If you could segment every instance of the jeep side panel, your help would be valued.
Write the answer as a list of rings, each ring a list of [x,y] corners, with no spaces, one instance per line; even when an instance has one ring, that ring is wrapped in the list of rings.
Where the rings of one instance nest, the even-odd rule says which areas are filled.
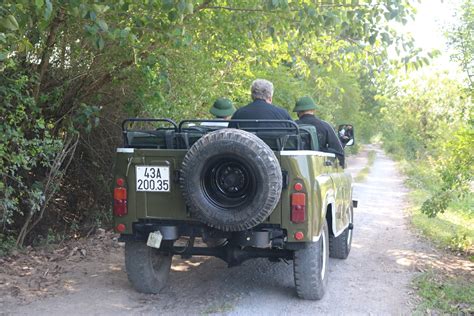
[[[298,231],[302,231],[305,237],[302,241],[316,241],[319,237],[328,206],[331,205],[333,224],[339,229],[338,234],[348,226],[349,218],[346,209],[351,200],[351,180],[350,176],[343,173],[343,171],[334,155],[316,151],[284,151],[280,152],[281,158],[281,166],[283,170],[287,170],[289,175],[289,189],[283,191],[281,200],[282,204],[289,207],[282,207],[282,227],[286,228],[288,232],[288,242],[295,242],[294,233]],[[307,222],[298,224],[291,222],[290,215],[290,195],[294,192],[292,188],[297,181],[304,184],[304,192],[307,193]]]

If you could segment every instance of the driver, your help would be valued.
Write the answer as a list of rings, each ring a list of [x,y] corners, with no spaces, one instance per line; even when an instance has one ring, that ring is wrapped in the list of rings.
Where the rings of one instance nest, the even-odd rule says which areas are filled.
[[[315,116],[314,113],[317,107],[312,98],[308,96],[306,96],[297,100],[293,111],[296,112],[299,119],[295,123],[302,124],[308,124],[316,127],[320,150],[324,152],[334,153],[338,159],[341,166],[344,168],[344,150],[334,130],[331,125]]]

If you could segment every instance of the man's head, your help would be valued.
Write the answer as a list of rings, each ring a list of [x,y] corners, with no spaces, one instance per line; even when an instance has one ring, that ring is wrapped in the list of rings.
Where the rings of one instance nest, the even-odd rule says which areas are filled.
[[[314,110],[318,109],[315,103],[311,97],[307,96],[301,98],[296,101],[294,110],[293,111],[297,113],[298,117],[300,117],[306,114],[314,114]]]
[[[216,118],[220,118],[228,120],[232,116],[235,111],[235,108],[230,100],[225,98],[218,98],[214,103],[210,110],[210,113],[214,115]]]
[[[252,100],[256,100],[259,99],[264,100],[269,103],[272,103],[273,91],[273,85],[270,81],[263,79],[257,79],[252,83],[251,88],[251,94]]]

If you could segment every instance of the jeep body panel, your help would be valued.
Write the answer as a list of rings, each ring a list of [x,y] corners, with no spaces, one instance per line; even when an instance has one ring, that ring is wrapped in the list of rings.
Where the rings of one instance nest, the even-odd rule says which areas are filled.
[[[351,191],[351,177],[343,172],[334,154],[308,150],[274,152],[283,170],[288,176],[287,186],[283,188],[279,203],[264,224],[272,224],[277,225],[287,231],[287,242],[311,242],[319,239],[323,222],[327,215],[327,210],[331,211],[331,230],[336,237],[349,225],[349,208],[352,202]],[[120,217],[114,216],[115,228],[119,224],[126,225],[122,235],[133,235],[133,224],[140,220],[153,221],[164,221],[171,220],[175,221],[198,222],[187,210],[178,180],[180,167],[187,150],[183,149],[154,149],[118,148],[115,163],[115,180],[121,178],[125,180],[125,186],[127,190],[128,213]],[[170,170],[170,192],[141,192],[136,189],[136,166],[168,166]],[[295,183],[303,184],[303,192],[307,195],[306,208],[306,220],[302,223],[292,223],[291,218],[291,194],[295,192],[294,187]],[[303,233],[304,238],[297,241],[293,235],[297,232]]]

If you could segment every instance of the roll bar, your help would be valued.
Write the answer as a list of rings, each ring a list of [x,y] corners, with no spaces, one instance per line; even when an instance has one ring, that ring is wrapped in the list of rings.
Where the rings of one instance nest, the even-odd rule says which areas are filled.
[[[153,118],[128,118],[122,121],[122,131],[125,132],[127,131],[126,126],[127,123],[132,122],[165,122],[170,123],[174,128],[176,132],[178,130],[178,126],[173,120],[165,118],[161,118],[157,119]]]
[[[260,123],[276,123],[287,124],[290,126],[282,126],[266,127],[262,126],[244,127],[238,129],[256,131],[261,131],[265,130],[267,131],[271,130],[286,131],[294,131],[297,136],[300,133],[298,125],[293,121],[289,120],[262,119],[233,119],[229,121],[225,121],[216,119],[191,119],[189,120],[184,120],[179,123],[178,132],[182,132],[183,126],[188,123],[216,122],[217,123],[227,122],[242,123],[255,123],[257,126]]]

